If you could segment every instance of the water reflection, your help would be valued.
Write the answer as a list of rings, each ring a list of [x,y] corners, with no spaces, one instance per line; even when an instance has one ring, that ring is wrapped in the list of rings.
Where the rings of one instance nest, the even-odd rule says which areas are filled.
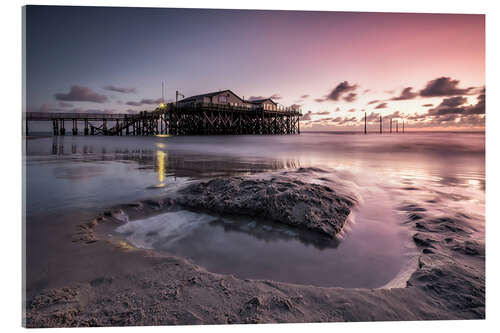
[[[322,238],[317,235],[306,230],[300,230],[288,227],[282,224],[274,223],[268,221],[250,220],[246,218],[239,218],[233,217],[231,219],[225,218],[215,219],[209,223],[213,226],[222,227],[226,233],[235,232],[253,236],[257,239],[266,242],[272,242],[280,240],[287,241],[296,240],[305,245],[311,245],[320,250],[331,248],[337,248],[340,243],[340,239],[336,237],[333,239],[328,239]]]

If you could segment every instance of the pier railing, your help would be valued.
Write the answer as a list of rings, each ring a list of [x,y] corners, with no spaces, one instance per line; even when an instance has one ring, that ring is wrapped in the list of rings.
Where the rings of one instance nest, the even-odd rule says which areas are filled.
[[[255,106],[239,105],[208,103],[185,103],[187,104],[172,103],[171,106],[178,109],[216,109],[222,111],[229,111],[233,112],[238,111],[246,112],[253,111],[277,112],[281,113],[285,112],[297,114],[301,114],[301,110],[296,108],[290,107],[286,107],[278,105],[276,108],[268,108],[261,106]]]

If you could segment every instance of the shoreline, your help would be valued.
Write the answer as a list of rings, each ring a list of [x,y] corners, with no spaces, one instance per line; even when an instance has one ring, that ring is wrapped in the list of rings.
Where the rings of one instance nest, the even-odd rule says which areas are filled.
[[[87,264],[95,270],[86,277],[76,282],[70,281],[53,288],[43,289],[29,300],[26,318],[26,327],[95,326],[182,324],[199,324],[350,321],[466,319],[484,319],[484,244],[469,240],[470,226],[458,217],[440,218],[428,216],[425,208],[409,202],[398,209],[407,216],[406,223],[411,231],[412,240],[420,251],[415,269],[404,288],[383,288],[369,289],[307,286],[264,280],[238,279],[231,275],[212,273],[182,258],[150,250],[138,249],[123,242],[116,242],[102,235],[120,223],[120,210],[132,219],[161,213],[176,203],[169,198],[156,198],[135,203],[115,206],[101,215],[89,221],[70,235],[70,243],[92,258]]]

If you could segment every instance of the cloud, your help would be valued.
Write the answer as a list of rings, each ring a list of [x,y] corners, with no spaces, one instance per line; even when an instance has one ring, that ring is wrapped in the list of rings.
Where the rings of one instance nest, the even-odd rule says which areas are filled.
[[[63,108],[68,107],[73,107],[74,105],[70,103],[63,102],[59,102],[58,105],[61,107],[65,107]]]
[[[380,114],[378,113],[371,112],[371,113],[367,115],[367,121],[368,123],[377,122],[377,124],[380,120]]]
[[[329,115],[330,113],[331,112],[324,110],[326,111],[323,111],[312,113],[312,115]]]
[[[459,106],[463,105],[467,102],[467,98],[460,96],[455,96],[457,97],[446,98],[436,107],[428,110],[428,115],[432,115],[437,116],[449,114],[459,114],[464,112],[464,108]]]
[[[405,118],[412,121],[411,125],[418,128],[429,127],[476,127],[480,128],[484,127],[485,115],[485,94],[478,95],[476,104],[466,104],[469,100],[463,96],[457,96],[449,98],[444,98],[440,104],[434,108],[430,109],[424,114],[416,114],[409,115]]]
[[[299,109],[304,105],[300,104],[292,104],[290,107],[293,109]]]
[[[354,108],[352,108],[347,111],[349,112],[354,112],[357,110]]]
[[[348,95],[343,98],[346,102],[352,102],[356,100],[357,94],[355,93],[349,93]]]
[[[306,99],[311,96],[308,94],[304,94],[299,97],[302,99]]]
[[[254,100],[258,100],[267,99],[269,98],[274,100],[278,100],[282,99],[282,96],[278,94],[274,94],[268,97],[264,96],[251,96],[247,99],[251,101]]]
[[[434,105],[430,103],[428,104],[423,104],[422,107],[433,107]]]
[[[133,101],[126,102],[126,105],[134,106],[151,105],[161,104],[164,101],[160,98],[156,99],[143,99],[137,102]]]
[[[378,100],[373,100],[368,102],[367,105],[374,104],[380,101],[381,100],[376,99]]]
[[[338,112],[341,111],[339,107],[337,107],[334,112]]]
[[[365,89],[363,92],[363,94],[365,94],[371,91],[371,89]]]
[[[73,85],[71,88],[69,93],[58,93],[54,94],[55,100],[66,101],[81,101],[99,103],[103,103],[108,100],[107,96],[99,94],[95,92],[90,88],[76,85]]]
[[[396,100],[394,101],[401,100],[405,100],[414,99],[419,94],[416,92],[412,92],[413,87],[408,87],[404,88],[399,96],[391,98],[391,100]]]
[[[325,100],[327,99],[317,98],[313,100],[316,102],[321,103],[325,101],[327,101]]]
[[[326,97],[326,99],[332,100],[334,101],[338,101],[341,96],[346,93],[352,91],[356,90],[358,88],[358,84],[354,84],[350,85],[347,80],[337,85]]]
[[[313,114],[312,111],[307,111],[306,114],[304,114],[301,118],[301,120],[305,121],[312,120],[311,115]]]
[[[136,88],[132,87],[128,88],[122,87],[117,87],[112,85],[108,85],[102,88],[109,91],[111,91],[123,93],[136,93]]]
[[[376,109],[380,109],[387,108],[388,104],[384,102],[385,103],[381,103],[374,108]]]
[[[448,96],[465,95],[470,93],[477,88],[473,87],[465,88],[458,88],[459,80],[453,80],[449,77],[441,77],[436,79],[429,81],[424,89],[420,90],[420,95],[424,97],[441,97]]]

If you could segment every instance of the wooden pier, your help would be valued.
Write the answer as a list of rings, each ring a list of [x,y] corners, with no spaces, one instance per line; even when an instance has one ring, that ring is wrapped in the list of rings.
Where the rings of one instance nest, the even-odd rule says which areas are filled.
[[[58,113],[28,112],[25,117],[26,135],[29,135],[29,123],[33,121],[52,122],[53,135],[66,135],[67,131],[73,135],[103,135],[110,136],[133,135],[137,136],[164,135],[239,135],[248,134],[273,135],[300,134],[300,111],[290,108],[284,108],[276,110],[265,110],[261,108],[250,108],[219,104],[200,103],[187,106],[180,106],[175,103],[171,103],[150,111],[143,111],[136,114],[70,113]]]

